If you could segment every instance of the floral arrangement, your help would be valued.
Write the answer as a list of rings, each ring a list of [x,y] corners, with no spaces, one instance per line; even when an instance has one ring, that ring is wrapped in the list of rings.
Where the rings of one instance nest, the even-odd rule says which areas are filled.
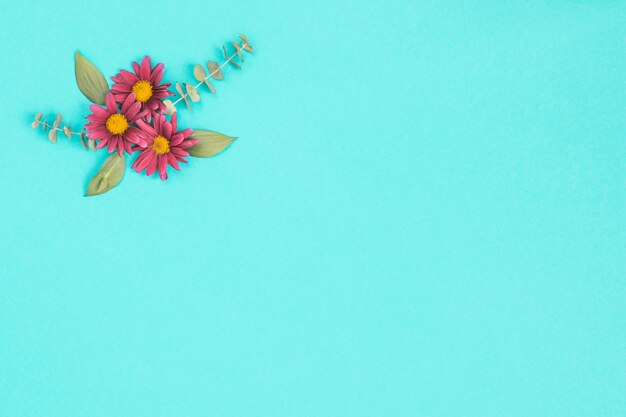
[[[78,88],[93,104],[89,108],[91,112],[86,118],[88,122],[80,130],[75,130],[68,124],[62,126],[63,118],[60,112],[52,123],[47,122],[42,113],[38,113],[32,123],[33,129],[42,128],[52,143],[56,143],[60,131],[69,139],[78,136],[85,150],[106,149],[111,155],[105,160],[98,173],[91,179],[86,192],[86,196],[103,194],[119,184],[124,174],[126,165],[125,154],[137,156],[130,167],[135,171],[150,176],[158,172],[160,180],[166,180],[168,168],[180,170],[180,163],[187,163],[186,157],[210,157],[222,152],[236,139],[213,131],[187,128],[179,129],[176,105],[182,101],[191,109],[191,103],[200,101],[199,88],[204,84],[213,95],[216,91],[210,79],[223,80],[223,69],[228,65],[241,69],[244,52],[253,52],[253,48],[245,35],[240,35],[239,40],[232,42],[233,51],[229,53],[227,47],[223,45],[224,60],[221,64],[215,61],[208,61],[206,72],[202,65],[195,65],[194,74],[197,84],[175,82],[175,88],[179,96],[174,102],[167,98],[176,94],[169,90],[171,83],[163,82],[164,66],[161,62],[153,66],[150,56],[145,56],[141,62],[132,62],[132,71],[122,70],[111,78],[113,84],[110,89],[104,76],[98,68],[77,51],[75,58],[75,72]]]

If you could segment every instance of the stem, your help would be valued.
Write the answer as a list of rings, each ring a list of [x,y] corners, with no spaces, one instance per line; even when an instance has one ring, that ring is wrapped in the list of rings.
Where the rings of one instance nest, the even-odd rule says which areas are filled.
[[[236,50],[221,66],[205,77],[204,77],[202,81],[198,82],[199,83],[195,85],[195,89],[201,86],[204,82],[206,80],[213,76],[213,75],[217,73],[230,62],[234,59],[234,57],[238,55]],[[178,99],[171,104],[174,106],[186,97],[188,97],[188,94],[183,93],[183,95]],[[242,51],[247,45],[248,47],[248,43],[244,42],[241,47]]]
[[[52,130],[56,130],[62,132],[63,132],[63,129],[55,127],[52,125],[51,125],[44,121],[45,122],[41,122],[41,120],[39,123],[51,129]],[[70,132],[72,135],[76,135],[80,136],[82,131],[85,129],[83,129],[82,128],[80,132],[76,132],[74,131]]]

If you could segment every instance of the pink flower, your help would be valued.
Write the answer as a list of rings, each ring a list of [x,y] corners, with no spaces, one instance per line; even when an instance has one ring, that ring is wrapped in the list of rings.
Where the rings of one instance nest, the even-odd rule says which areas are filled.
[[[164,74],[164,66],[160,63],[152,69],[150,57],[146,56],[141,63],[133,62],[132,65],[134,73],[122,69],[116,76],[110,78],[115,82],[110,90],[114,94],[115,100],[119,103],[124,102],[130,93],[135,93],[136,101],[142,104],[141,111],[148,110],[146,118],[149,123],[152,116],[165,111],[166,107],[161,100],[164,98],[175,94],[166,89],[172,84],[168,83],[159,84]]]
[[[90,122],[85,125],[87,136],[94,141],[98,141],[97,148],[103,148],[106,146],[110,154],[116,149],[121,156],[125,150],[128,154],[132,153],[131,145],[146,146],[145,134],[138,128],[131,125],[139,119],[145,116],[145,112],[141,111],[141,103],[135,102],[135,96],[132,92],[123,103],[120,111],[112,94],[110,92],[106,97],[106,108],[94,104],[89,107],[92,112],[87,118]]]
[[[185,150],[198,143],[198,139],[187,139],[193,133],[193,129],[186,129],[181,131],[177,131],[177,126],[176,113],[174,113],[169,123],[164,116],[159,114],[155,115],[152,126],[141,120],[137,121],[138,126],[142,129],[146,136],[146,145],[134,149],[141,152],[137,159],[132,163],[132,168],[139,173],[145,169],[148,176],[150,176],[158,169],[161,180],[168,179],[166,171],[168,165],[179,171],[179,162],[186,163],[185,157],[190,154]]]

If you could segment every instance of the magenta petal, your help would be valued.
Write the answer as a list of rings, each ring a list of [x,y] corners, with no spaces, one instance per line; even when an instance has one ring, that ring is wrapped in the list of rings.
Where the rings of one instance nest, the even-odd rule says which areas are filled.
[[[141,79],[144,80],[149,80],[150,76],[151,66],[150,56],[147,56],[142,60],[139,74]]]
[[[189,156],[189,153],[182,149],[174,147],[170,149],[170,152],[176,156],[179,161],[181,160],[177,157],[184,157]]]
[[[172,127],[171,123],[167,122],[166,122],[164,123],[163,124],[163,133],[164,137],[169,138],[172,136]]]
[[[140,119],[136,121],[136,124],[147,134],[153,136],[157,136],[157,133],[155,129],[144,121]]]
[[[139,166],[139,165],[148,155],[149,150],[143,150],[140,154],[135,160],[131,166],[133,169]]]
[[[140,172],[147,168],[151,160],[151,159],[155,157],[154,152],[150,150],[147,150],[142,152],[135,162],[136,166],[136,172]]]
[[[89,108],[93,114],[99,117],[106,119],[110,114],[107,110],[99,105],[95,104],[93,104],[89,106]]]
[[[168,163],[175,169],[179,171],[180,171],[180,167],[177,160],[176,161],[176,157],[170,153],[168,153],[167,156]]]
[[[111,87],[111,92],[116,93],[128,93],[132,92],[132,88],[133,87],[128,84],[116,83]]]
[[[165,120],[165,117],[161,115],[157,115],[159,116],[155,116],[155,120],[153,125],[158,135],[159,134],[160,135],[162,131],[162,124]]]
[[[132,104],[131,104],[128,109],[124,111],[125,114],[129,121],[134,121],[132,120],[136,119],[138,114],[141,109],[141,104],[140,102],[136,102]]]
[[[158,169],[161,180],[165,180],[168,178],[167,175],[166,171],[167,167],[167,159],[166,155],[159,155],[158,160]]]
[[[170,122],[171,126],[172,126],[172,130],[174,133],[177,132],[177,116],[175,111],[172,115]]]
[[[107,93],[105,101],[106,101],[106,105],[107,111],[111,114],[117,113],[118,111],[115,99],[112,93]]]
[[[124,108],[128,109],[136,100],[136,96],[135,93],[130,93],[126,98],[122,106],[123,110]],[[125,113],[124,110],[123,113]]]
[[[158,85],[162,79],[162,78],[164,74],[164,66],[162,63],[158,63],[153,70],[151,75],[150,80],[153,85]]]
[[[184,138],[186,138],[190,136],[193,132],[193,130],[189,128],[188,128],[178,132],[181,133],[182,133]]]
[[[121,70],[119,74],[127,83],[131,85],[131,87],[139,80],[137,76],[137,75],[125,70]]]
[[[118,141],[118,137],[117,135],[112,138],[113,139],[108,141],[108,147],[107,149],[110,154],[117,146]]]
[[[170,141],[170,146],[177,146],[181,144],[183,142],[184,138],[180,132],[178,132],[171,136]]]
[[[149,162],[146,169],[146,175],[150,176],[156,171],[157,165],[157,159],[156,155],[153,154],[151,158],[150,157]]]
[[[115,93],[113,94],[116,102],[119,103],[123,103],[126,99],[128,97],[128,93],[121,93],[115,94]]]

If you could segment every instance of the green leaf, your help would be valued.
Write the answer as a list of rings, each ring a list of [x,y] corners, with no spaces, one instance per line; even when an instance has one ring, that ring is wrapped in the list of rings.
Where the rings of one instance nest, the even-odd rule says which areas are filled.
[[[90,61],[85,58],[76,50],[75,63],[75,73],[77,85],[82,93],[92,102],[98,104],[105,104],[105,98],[109,90],[108,84],[103,74]]]
[[[121,180],[124,174],[125,168],[125,157],[113,152],[105,161],[97,174],[93,177],[88,186],[86,196],[90,196],[102,194],[114,188]]]
[[[198,157],[211,157],[225,150],[231,143],[237,139],[236,137],[231,137],[215,132],[204,130],[194,130],[193,134],[189,137],[199,140],[199,143],[187,149],[191,156]]]

